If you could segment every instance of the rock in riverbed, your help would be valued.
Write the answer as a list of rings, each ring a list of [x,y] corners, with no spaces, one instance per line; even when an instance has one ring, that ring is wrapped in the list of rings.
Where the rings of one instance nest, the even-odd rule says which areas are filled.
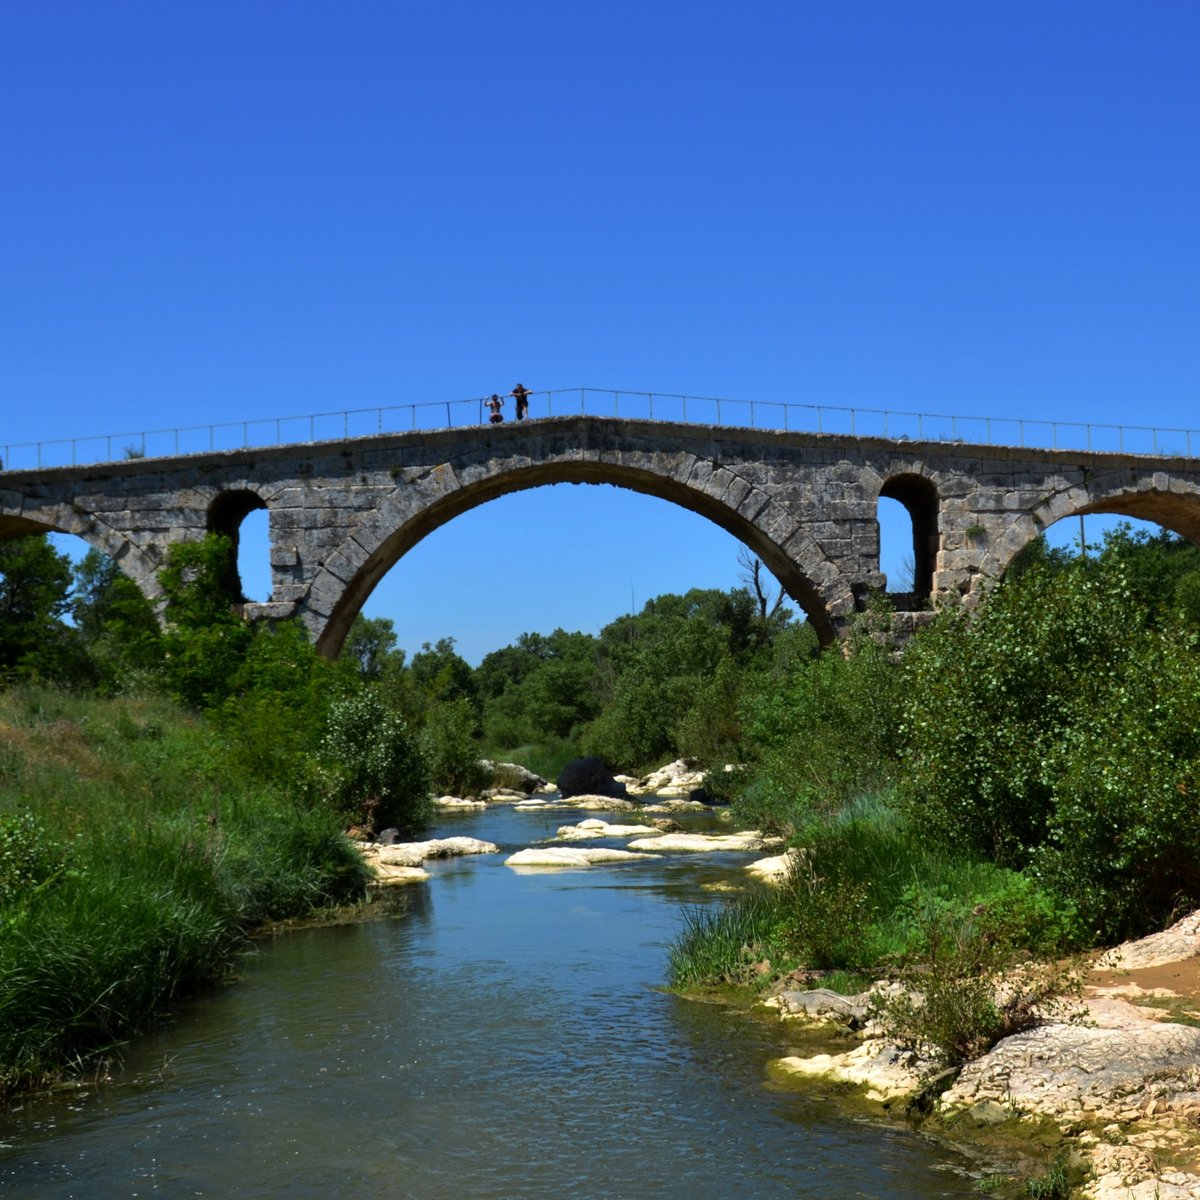
[[[416,867],[429,859],[497,853],[500,848],[493,843],[469,837],[451,837],[420,842],[404,843],[378,847],[372,855],[371,850],[366,851],[369,861],[372,857],[383,865]]]
[[[562,840],[573,841],[600,838],[613,838],[661,835],[661,831],[646,825],[616,825],[594,818],[584,820],[573,826],[561,826],[557,831],[557,837]]]
[[[658,852],[684,852],[701,853],[705,852],[762,850],[783,844],[784,838],[764,836],[761,832],[752,830],[729,834],[709,834],[665,833],[651,839],[638,839],[629,843],[630,850],[646,850]]]
[[[624,862],[650,858],[651,855],[609,848],[555,847],[548,846],[531,848],[516,852],[506,860],[506,865],[517,868],[585,868],[597,864]]]

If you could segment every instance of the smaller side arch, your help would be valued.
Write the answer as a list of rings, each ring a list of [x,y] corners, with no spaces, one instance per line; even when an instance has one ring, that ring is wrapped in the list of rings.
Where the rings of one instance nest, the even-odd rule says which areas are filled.
[[[154,555],[154,548],[139,545],[95,515],[79,512],[73,506],[56,505],[28,510],[24,516],[0,511],[0,540],[33,534],[64,533],[76,536],[93,548],[113,559],[119,569],[136,584],[149,601],[157,604],[161,595],[157,574],[160,563]]]
[[[880,497],[898,501],[908,512],[912,525],[913,576],[912,593],[917,600],[927,601],[932,594],[935,568],[939,546],[939,527],[940,501],[936,485],[924,475],[907,472],[887,477],[880,490]]]
[[[247,602],[238,564],[241,525],[250,512],[258,510],[268,510],[268,505],[258,493],[248,488],[239,488],[219,492],[208,506],[206,525],[208,532],[222,535],[228,538],[231,544],[229,559],[221,582],[226,589],[242,603]]]

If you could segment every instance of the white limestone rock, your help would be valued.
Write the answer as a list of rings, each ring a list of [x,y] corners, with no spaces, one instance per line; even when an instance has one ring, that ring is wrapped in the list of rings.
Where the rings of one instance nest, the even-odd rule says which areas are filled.
[[[867,1020],[871,996],[868,991],[851,996],[846,996],[826,988],[812,989],[789,989],[779,992],[763,1001],[763,1007],[777,1009],[781,1018],[815,1021],[833,1021],[861,1026]]]
[[[574,807],[587,811],[630,811],[638,807],[633,802],[620,798],[591,794],[572,795],[567,802],[569,806]]]
[[[694,790],[703,786],[705,776],[705,772],[697,769],[688,760],[680,759],[668,764],[637,781],[625,784],[632,795],[639,795],[651,793],[665,797],[688,798]]]
[[[627,862],[653,857],[646,854],[608,848],[558,847],[531,847],[517,852],[506,859],[506,865],[516,868],[585,868],[598,864]]]
[[[1157,1019],[1120,998],[1099,998],[1088,1001],[1089,1025],[1051,1023],[1008,1037],[979,1059],[967,1064],[941,1101],[947,1109],[957,1110],[988,1102],[1009,1104],[1023,1111],[1059,1119],[1084,1117],[1090,1120],[1132,1121],[1149,1114],[1177,1111],[1200,1111],[1200,1029]]]
[[[1097,969],[1119,969],[1130,970],[1162,965],[1200,956],[1200,910],[1196,910],[1162,932],[1132,942],[1126,943],[1106,952],[1095,964]]]
[[[557,838],[568,841],[583,840],[598,838],[612,838],[661,835],[661,831],[657,830],[652,826],[642,825],[622,825],[610,824],[600,819],[588,818],[575,825],[561,826],[557,831]]]
[[[850,1083],[860,1086],[868,1098],[884,1104],[906,1097],[916,1092],[921,1086],[923,1064],[916,1055],[887,1042],[878,1039],[864,1042],[849,1052],[833,1055],[820,1054],[809,1057],[790,1056],[775,1061],[771,1066],[779,1072],[838,1083]]]
[[[766,837],[759,831],[752,830],[728,834],[663,833],[652,839],[637,839],[629,843],[629,849],[659,852],[675,852],[698,853],[725,851],[748,851],[761,850],[781,845],[785,839],[778,837]]]
[[[374,885],[380,887],[391,887],[423,882],[429,879],[429,872],[418,866],[404,866],[375,862],[372,866],[374,873]]]
[[[493,843],[469,837],[451,837],[420,842],[404,843],[378,847],[373,856],[380,864],[396,866],[419,866],[428,859],[498,853],[499,847]]]
[[[485,789],[484,794],[487,799],[493,803],[500,804],[511,803],[515,804],[525,802],[528,798],[528,794],[521,790],[498,787]]]
[[[477,800],[452,796],[442,796],[434,799],[434,806],[443,810],[483,810],[487,808],[487,801]]]
[[[744,869],[748,872],[764,882],[777,885],[785,879],[791,870],[799,855],[799,851],[793,848],[780,855],[759,859],[746,865]]]

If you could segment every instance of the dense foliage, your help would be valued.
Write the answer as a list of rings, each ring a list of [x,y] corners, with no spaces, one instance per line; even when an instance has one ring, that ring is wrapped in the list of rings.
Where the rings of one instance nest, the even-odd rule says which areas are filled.
[[[1169,541],[1119,534],[1092,558],[1024,572],[996,591],[976,615],[948,614],[905,654],[904,673],[910,700],[904,718],[905,759],[899,798],[913,823],[940,841],[1027,871],[1075,903],[1098,938],[1121,937],[1161,923],[1175,910],[1200,903],[1200,812],[1193,801],[1200,781],[1200,626],[1179,596],[1190,554]]]

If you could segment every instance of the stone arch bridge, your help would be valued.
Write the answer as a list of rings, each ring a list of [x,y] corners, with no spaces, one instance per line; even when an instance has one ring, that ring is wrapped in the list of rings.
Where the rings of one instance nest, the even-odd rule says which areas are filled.
[[[826,642],[839,635],[872,592],[883,589],[877,514],[880,496],[902,502],[913,519],[914,594],[893,598],[898,610],[914,612],[954,597],[970,603],[1046,525],[1073,514],[1115,513],[1153,520],[1200,544],[1200,459],[1099,452],[1050,450],[693,425],[579,415],[520,423],[418,432],[28,471],[0,471],[0,539],[43,530],[73,533],[112,557],[152,600],[161,595],[157,577],[170,545],[220,531],[234,538],[246,514],[261,507],[269,513],[272,595],[267,603],[244,605],[250,619],[301,618],[322,653],[336,657],[353,619],[378,581],[405,552],[448,520],[505,493],[552,483],[611,484],[661,498],[710,519],[735,536],[765,563]]]

